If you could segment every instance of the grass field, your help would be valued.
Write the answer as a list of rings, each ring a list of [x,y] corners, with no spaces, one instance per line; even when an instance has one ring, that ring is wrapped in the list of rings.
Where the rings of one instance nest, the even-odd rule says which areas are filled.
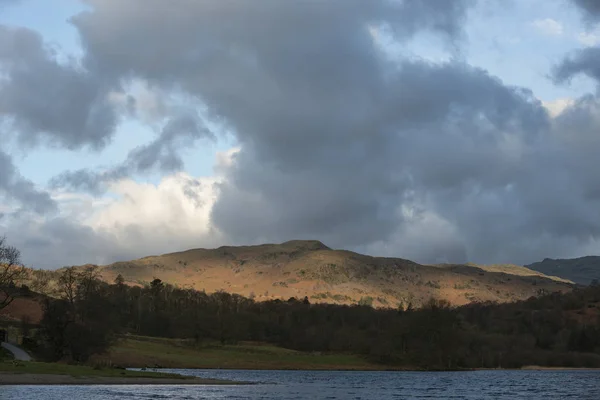
[[[200,346],[194,346],[191,341],[173,339],[155,338],[136,336],[129,336],[118,341],[107,354],[96,358],[91,362],[104,363],[129,367],[202,368],[253,369],[294,369],[317,370],[381,370],[383,366],[371,363],[359,356],[347,354],[324,354],[306,353],[258,343],[243,343],[236,345],[222,345],[214,343],[207,343]]]

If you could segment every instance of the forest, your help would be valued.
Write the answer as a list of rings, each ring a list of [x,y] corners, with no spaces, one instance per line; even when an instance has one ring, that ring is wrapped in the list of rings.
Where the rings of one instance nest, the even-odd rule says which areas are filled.
[[[239,295],[220,292],[209,294],[197,290],[176,288],[157,279],[143,287],[125,285],[120,275],[112,285],[100,281],[96,267],[83,269],[67,268],[62,272],[59,281],[60,298],[44,298],[44,315],[34,337],[27,339],[29,347],[40,357],[49,361],[66,360],[85,362],[90,356],[104,352],[119,335],[130,334],[170,338],[187,338],[199,344],[205,341],[219,341],[225,345],[248,341],[262,342],[307,352],[346,353],[358,354],[375,363],[420,369],[517,368],[527,365],[573,367],[600,367],[600,286],[596,285],[577,289],[565,294],[555,293],[519,302],[502,304],[476,303],[460,307],[452,307],[446,302],[432,299],[423,307],[414,310],[411,304],[393,309],[375,309],[367,305],[345,306],[341,305],[311,304],[308,298],[257,302]],[[21,295],[27,295],[27,287],[21,289]]]

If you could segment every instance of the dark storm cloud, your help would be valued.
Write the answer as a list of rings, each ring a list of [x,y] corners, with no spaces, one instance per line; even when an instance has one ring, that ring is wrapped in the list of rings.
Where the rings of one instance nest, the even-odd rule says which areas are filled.
[[[194,142],[203,138],[214,138],[211,132],[207,129],[199,116],[195,113],[189,112],[170,119],[165,125],[156,139],[148,144],[140,146],[132,150],[125,161],[121,164],[110,168],[106,171],[100,172],[89,170],[68,171],[53,179],[51,183],[52,187],[69,187],[73,189],[85,190],[94,193],[99,193],[106,189],[106,184],[136,174],[147,172],[156,169],[162,173],[167,173],[183,170],[183,162],[180,155],[184,148],[193,146]]]
[[[536,220],[537,226],[562,233],[563,238],[582,242],[600,236],[600,179],[596,172],[600,166],[597,155],[600,148],[600,101],[597,89],[595,94],[587,94],[578,99],[556,119],[554,134],[558,136],[555,151],[548,151],[546,159],[551,169],[545,177],[555,183],[555,195],[548,199],[548,214],[545,219]],[[598,47],[589,47],[574,52],[566,56],[563,61],[554,67],[554,79],[557,84],[567,84],[573,77],[586,76],[600,85],[600,51]],[[585,0],[572,0],[583,11],[585,20],[589,23],[598,23],[600,15],[600,2]]]
[[[547,218],[536,221],[538,226],[562,232],[563,238],[583,242],[592,238],[597,239],[600,235],[600,179],[596,172],[600,166],[598,155],[600,148],[600,100],[597,89],[594,94],[587,94],[577,99],[574,104],[561,113],[556,120],[554,133],[558,136],[557,148],[546,157],[552,169],[546,176],[555,183],[555,195],[548,199],[549,207]],[[555,82],[559,84],[567,84],[573,77],[584,76],[600,85],[600,49],[596,47],[589,47],[574,52],[566,56],[562,62],[555,66],[553,71]],[[600,15],[600,2],[586,0],[574,0],[575,4],[584,12],[584,18],[591,23],[598,23]]]
[[[232,171],[213,215],[215,224],[236,241],[246,241],[258,231],[266,238],[281,238],[293,235],[315,235],[345,232],[337,242],[351,245],[387,235],[398,221],[391,215],[405,188],[406,174],[390,169],[397,168],[394,139],[396,124],[420,124],[432,116],[420,109],[427,106],[427,95],[414,101],[400,93],[390,93],[384,75],[388,67],[373,43],[369,28],[386,23],[398,40],[405,40],[418,31],[428,30],[440,33],[445,39],[453,40],[459,33],[468,2],[412,2],[364,1],[296,2],[264,1],[259,3],[186,1],[175,7],[159,1],[140,8],[139,2],[89,2],[95,10],[73,19],[81,33],[87,53],[87,67],[116,77],[131,73],[162,85],[176,84],[202,99],[214,114],[223,117],[233,126],[243,147],[238,170]],[[412,109],[392,105],[392,95]],[[417,114],[412,121],[402,121],[402,113]],[[110,21],[112,28],[108,34],[102,27]],[[162,28],[155,29],[160,19]]]
[[[462,25],[470,2],[414,1],[245,2],[181,1],[175,5],[166,2],[89,0],[92,10],[74,18],[86,51],[84,66],[114,82],[136,76],[162,88],[173,87],[201,100],[213,115],[228,121],[242,148],[228,169],[212,214],[213,223],[232,242],[278,241],[298,237],[320,238],[333,246],[363,248],[386,241],[392,249],[403,242],[402,232],[418,226],[422,242],[435,235],[435,249],[420,245],[419,260],[465,257],[478,261],[529,261],[548,255],[573,251],[599,235],[597,179],[585,169],[598,167],[589,149],[596,143],[587,134],[600,126],[594,118],[596,99],[577,103],[554,121],[529,90],[507,86],[481,70],[455,61],[438,64],[405,59],[397,64],[387,60],[372,38],[377,27],[390,32],[400,44],[422,31],[434,32],[453,47],[460,42]],[[431,214],[449,224],[448,237],[433,234],[437,226],[424,223]],[[566,80],[577,67],[569,66],[556,76]],[[585,128],[573,136],[573,125]]]
[[[78,265],[90,263],[100,264],[130,258],[125,247],[121,247],[118,240],[114,237],[104,232],[97,232],[90,227],[82,226],[76,221],[61,217],[53,218],[40,222],[24,216],[17,221],[4,222],[0,220],[0,230],[7,232],[11,243],[20,249],[27,265],[37,268],[43,268],[56,269],[68,265]]]
[[[470,0],[447,2],[427,0],[417,2],[341,0],[319,2],[309,1],[284,2],[276,0],[264,0],[260,2],[232,1],[226,2],[183,0],[175,5],[158,0],[122,2],[118,1],[86,0],[94,11],[80,15],[72,19],[82,34],[88,54],[87,65],[92,69],[96,68],[104,74],[142,73],[150,78],[177,81],[187,78],[206,80],[205,73],[223,66],[217,63],[229,60],[238,62],[232,68],[246,67],[249,71],[255,61],[265,68],[308,68],[306,72],[322,76],[330,71],[332,58],[340,58],[360,64],[370,64],[372,60],[360,57],[369,39],[365,34],[368,23],[389,22],[393,31],[400,37],[410,36],[418,31],[433,30],[451,38],[459,32]],[[348,71],[357,71],[352,65],[347,65]],[[103,29],[109,24],[115,28],[108,31]],[[323,57],[325,48],[332,54]]]
[[[569,256],[600,236],[600,178],[594,173],[600,166],[597,155],[600,106],[595,96],[583,97],[553,120],[529,90],[508,86],[482,70],[457,61],[434,63],[406,58],[391,62],[373,38],[388,31],[400,45],[422,32],[434,33],[453,51],[461,45],[463,23],[472,1],[408,1],[376,0],[288,1],[128,0],[86,0],[91,9],[72,19],[80,34],[85,54],[81,64],[60,61],[32,31],[0,28],[0,116],[11,123],[21,144],[47,143],[71,149],[86,147],[100,149],[110,141],[119,115],[107,95],[138,79],[165,94],[182,94],[205,106],[210,117],[225,121],[241,146],[232,164],[220,168],[224,177],[211,221],[229,243],[280,241],[296,238],[319,238],[331,246],[380,251],[424,261],[530,262],[548,256]],[[165,109],[168,122],[155,140],[132,151],[124,161],[103,171],[75,170],[55,178],[54,185],[100,192],[106,183],[154,169],[166,173],[182,169],[181,152],[200,139],[213,136],[195,112],[176,113]],[[50,249],[65,247],[77,249],[77,262],[95,262],[88,257],[110,254],[111,258],[129,255],[109,233],[96,231],[59,219],[25,225],[16,241],[30,248],[44,246],[49,258],[62,259]],[[580,73],[599,79],[599,57],[589,50],[572,55],[555,69],[558,83]],[[0,172],[0,183],[19,181],[14,167],[10,174]],[[136,116],[136,99],[127,96],[126,112]],[[25,181],[20,201],[37,193]],[[583,9],[593,14],[595,7],[591,2],[577,1]]]
[[[73,62],[63,64],[57,60],[58,54],[45,46],[39,33],[23,28],[9,28],[0,25],[0,117],[9,122],[12,132],[16,132],[20,143],[26,145],[35,145],[41,142],[70,149],[76,149],[86,146],[97,149],[104,147],[112,137],[117,118],[114,110],[107,100],[105,87],[98,78],[83,70]]]
[[[554,67],[554,78],[557,83],[564,83],[580,73],[596,80],[600,80],[600,48],[594,47],[589,47],[575,52],[564,59],[561,63]]]
[[[596,0],[570,0],[583,11],[584,15],[588,22],[597,22],[600,17],[600,3]]]
[[[425,63],[406,63],[388,84],[384,97],[374,101],[380,107],[375,107],[365,120],[348,127],[343,119],[329,124],[333,131],[322,134],[340,135],[339,140],[314,146],[315,141],[279,147],[268,158],[273,164],[263,162],[272,142],[260,143],[264,148],[243,149],[231,174],[232,180],[222,186],[222,194],[213,211],[214,220],[227,232],[248,242],[258,230],[268,238],[277,237],[318,235],[336,246],[354,246],[385,239],[405,220],[395,212],[400,204],[412,204],[411,192],[434,195],[439,201],[435,208],[446,217],[454,218],[456,207],[473,186],[483,184],[490,190],[509,183],[518,169],[517,162],[499,148],[503,129],[527,141],[536,142],[539,130],[549,126],[546,115],[539,104],[529,102],[527,96],[507,88],[481,71],[462,65],[431,66]],[[294,169],[286,165],[286,160],[295,160]],[[302,137],[302,131],[293,131],[293,135]],[[318,122],[308,129],[319,130]],[[465,224],[470,221],[456,221]]]

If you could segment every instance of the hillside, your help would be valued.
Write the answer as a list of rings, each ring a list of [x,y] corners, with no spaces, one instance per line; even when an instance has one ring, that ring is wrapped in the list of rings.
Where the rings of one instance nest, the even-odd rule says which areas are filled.
[[[555,275],[572,281],[579,284],[589,284],[594,280],[600,280],[600,256],[588,256],[572,259],[553,259],[547,258],[542,261],[527,265],[524,267],[549,275]]]
[[[18,297],[8,306],[0,310],[0,321],[11,322],[20,322],[24,320],[30,323],[37,324],[41,319],[43,315],[43,307],[42,307],[44,296],[36,294],[32,294],[31,296],[22,297]]]
[[[400,304],[418,306],[432,297],[446,300],[455,305],[460,305],[476,301],[493,301],[504,302],[524,299],[544,293],[558,291],[570,291],[570,283],[521,267],[503,267],[464,265],[421,265],[406,259],[373,257],[342,250],[333,250],[318,241],[290,241],[280,244],[268,244],[253,246],[225,246],[215,249],[196,249],[113,264],[99,267],[102,279],[111,283],[120,273],[128,285],[144,285],[156,278],[179,287],[213,292],[221,290],[246,296],[260,301],[274,299],[302,298],[306,296],[314,303],[322,302],[342,304],[371,304],[377,307],[396,307]]]

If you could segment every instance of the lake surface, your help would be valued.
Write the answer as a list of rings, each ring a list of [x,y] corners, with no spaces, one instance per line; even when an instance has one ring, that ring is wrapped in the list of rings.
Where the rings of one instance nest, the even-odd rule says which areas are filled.
[[[112,399],[302,399],[477,399],[600,399],[600,371],[485,371],[463,372],[372,372],[266,371],[204,370],[163,370],[203,377],[259,382],[250,386],[153,386],[131,385],[107,386],[0,386],[0,399],[65,400]]]

